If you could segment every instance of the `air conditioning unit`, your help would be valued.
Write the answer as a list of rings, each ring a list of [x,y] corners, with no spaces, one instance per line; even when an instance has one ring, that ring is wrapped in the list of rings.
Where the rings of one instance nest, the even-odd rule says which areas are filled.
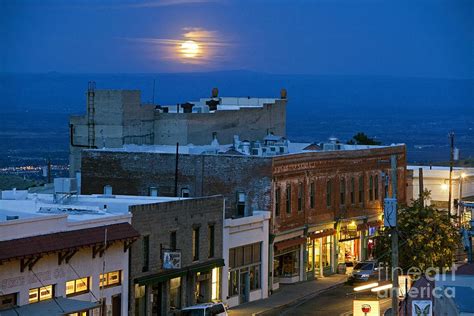
[[[77,179],[75,178],[55,178],[54,181],[54,193],[57,194],[72,194],[77,193]]]

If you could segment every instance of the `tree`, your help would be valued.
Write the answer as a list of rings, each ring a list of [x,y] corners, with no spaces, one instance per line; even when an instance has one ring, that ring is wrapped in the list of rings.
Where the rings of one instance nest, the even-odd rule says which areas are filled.
[[[413,201],[413,204],[398,211],[399,255],[399,267],[406,271],[412,267],[420,268],[422,272],[431,267],[438,268],[451,267],[455,259],[455,254],[460,244],[460,236],[458,231],[454,225],[448,218],[446,212],[440,211],[430,206],[424,206],[424,200],[429,197],[429,191],[425,191],[422,198]],[[386,262],[390,262],[391,256],[391,238],[389,234],[390,230],[385,229],[377,240],[375,251],[376,257],[381,261]]]
[[[347,144],[366,145],[379,145],[382,143],[379,141],[377,141],[372,138],[369,138],[365,133],[361,132],[359,132],[350,139],[347,143]]]

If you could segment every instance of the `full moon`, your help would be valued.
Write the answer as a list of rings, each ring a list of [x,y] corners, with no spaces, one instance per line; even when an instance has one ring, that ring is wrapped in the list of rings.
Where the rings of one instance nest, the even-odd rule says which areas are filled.
[[[182,43],[180,47],[180,51],[183,57],[186,58],[196,58],[199,53],[200,48],[198,44],[196,42],[192,41],[186,41]]]

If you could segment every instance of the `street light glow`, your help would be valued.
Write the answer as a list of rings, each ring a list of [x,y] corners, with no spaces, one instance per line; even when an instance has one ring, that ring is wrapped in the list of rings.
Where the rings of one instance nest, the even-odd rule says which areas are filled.
[[[368,284],[367,284],[356,287],[354,287],[354,291],[356,291],[356,292],[365,290],[375,287],[379,286],[378,285],[378,283],[376,282]]]
[[[461,179],[462,177],[463,179],[467,176],[466,173],[463,172],[461,175]]]
[[[394,286],[391,284],[388,284],[384,285],[377,287],[371,289],[372,292],[377,292],[383,290],[392,288]]]

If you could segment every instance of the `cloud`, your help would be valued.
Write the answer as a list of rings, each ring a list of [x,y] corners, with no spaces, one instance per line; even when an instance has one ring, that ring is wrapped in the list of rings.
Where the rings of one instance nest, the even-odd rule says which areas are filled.
[[[182,30],[181,37],[176,39],[168,38],[124,38],[129,41],[140,43],[146,47],[153,57],[165,61],[172,61],[177,63],[186,64],[203,65],[212,63],[216,64],[224,62],[228,51],[225,47],[233,46],[231,42],[223,40],[219,32],[196,27],[187,27]],[[191,41],[197,46],[197,50],[193,54],[184,53],[183,42]]]

